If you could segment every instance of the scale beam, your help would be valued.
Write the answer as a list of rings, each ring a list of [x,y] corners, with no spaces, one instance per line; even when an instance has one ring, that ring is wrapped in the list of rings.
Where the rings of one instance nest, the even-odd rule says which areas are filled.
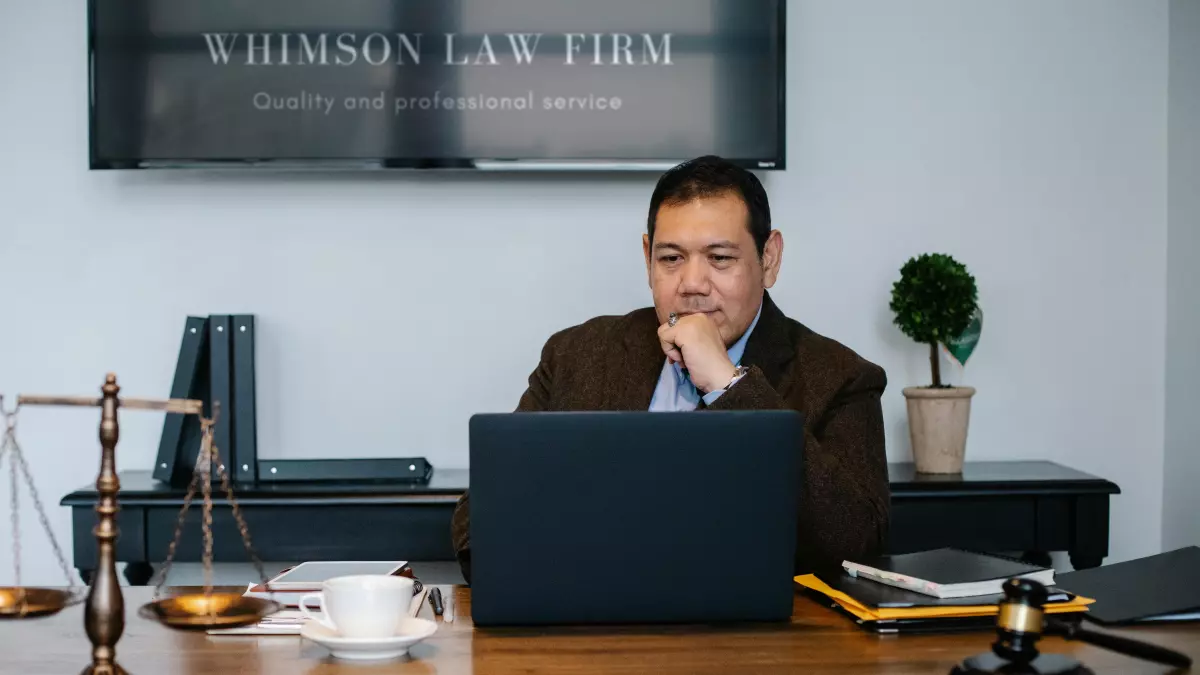
[[[198,400],[184,399],[150,399],[120,398],[119,407],[123,409],[131,409],[157,411],[172,413],[203,415],[203,402]],[[28,395],[18,395],[17,400],[17,406],[57,406],[102,407],[104,398],[90,397]]]

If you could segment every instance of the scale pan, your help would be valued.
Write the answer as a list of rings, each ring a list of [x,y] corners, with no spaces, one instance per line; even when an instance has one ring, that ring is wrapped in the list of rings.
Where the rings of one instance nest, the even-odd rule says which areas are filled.
[[[280,603],[260,598],[246,597],[237,593],[209,593],[199,592],[166,597],[142,606],[139,611],[140,616],[174,628],[201,630],[216,628],[232,628],[254,624],[283,608]]]
[[[14,587],[0,587],[0,619],[18,619],[50,616],[75,603],[79,600],[72,591],[50,588]]]

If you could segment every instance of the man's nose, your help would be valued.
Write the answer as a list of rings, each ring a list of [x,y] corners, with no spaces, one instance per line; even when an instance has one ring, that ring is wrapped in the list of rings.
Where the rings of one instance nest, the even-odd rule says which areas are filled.
[[[688,294],[709,294],[709,267],[703,258],[692,258],[683,266],[680,288],[680,292]]]

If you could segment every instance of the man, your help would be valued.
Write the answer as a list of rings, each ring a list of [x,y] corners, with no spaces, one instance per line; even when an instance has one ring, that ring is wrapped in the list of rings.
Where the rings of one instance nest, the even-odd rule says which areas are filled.
[[[889,495],[880,397],[887,383],[884,371],[839,343],[819,335],[784,315],[768,294],[780,271],[783,248],[782,234],[772,228],[766,192],[753,174],[711,155],[687,162],[663,174],[652,196],[643,250],[654,305],[623,316],[603,316],[558,332],[547,341],[517,411],[602,410],[795,409],[803,413],[805,475],[799,517],[795,572],[837,569],[842,560],[882,552],[889,515]],[[470,581],[469,495],[462,496],[453,516],[452,538],[464,575]]]

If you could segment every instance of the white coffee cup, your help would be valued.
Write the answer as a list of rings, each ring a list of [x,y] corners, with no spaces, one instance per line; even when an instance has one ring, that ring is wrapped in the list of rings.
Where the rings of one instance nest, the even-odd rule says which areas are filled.
[[[411,578],[385,575],[354,575],[332,578],[322,583],[322,592],[307,594],[300,599],[299,609],[305,616],[348,638],[371,638],[375,639],[394,636],[403,619],[407,616],[413,595],[414,582]],[[314,599],[318,602],[324,617],[319,617],[312,613],[306,605]]]

